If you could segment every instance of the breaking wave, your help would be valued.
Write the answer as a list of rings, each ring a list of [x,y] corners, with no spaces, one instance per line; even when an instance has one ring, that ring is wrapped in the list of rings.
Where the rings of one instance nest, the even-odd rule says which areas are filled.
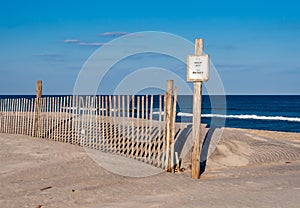
[[[300,122],[300,118],[298,117],[293,117],[275,116],[267,116],[249,115],[231,115],[213,114],[202,114],[201,117],[206,118],[210,118],[214,117],[230,119],[243,119],[266,120],[272,120],[283,121],[296,122]],[[194,115],[191,113],[180,112],[176,114],[179,116],[186,117],[191,117]],[[153,114],[159,114],[159,112],[153,112]],[[164,113],[165,112],[162,112],[162,116]]]

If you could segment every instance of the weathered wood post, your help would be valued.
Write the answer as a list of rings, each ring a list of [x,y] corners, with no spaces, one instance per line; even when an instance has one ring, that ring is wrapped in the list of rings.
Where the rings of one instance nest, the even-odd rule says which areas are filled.
[[[202,92],[202,82],[208,80],[209,66],[209,59],[208,55],[203,55],[203,39],[195,39],[195,56],[188,56],[187,71],[187,82],[194,82],[193,106],[193,127],[192,132],[193,138],[193,142],[191,162],[191,177],[196,179],[200,179],[200,152],[202,148],[201,127],[201,114]]]
[[[36,98],[41,98],[42,96],[42,80],[37,80],[36,83]]]
[[[173,117],[173,109],[172,104],[174,89],[174,81],[172,80],[167,80],[167,89],[165,93],[165,102],[164,106],[165,118],[165,136],[166,150],[165,148],[166,156],[166,168],[168,172],[174,172],[173,164],[174,144],[174,140],[172,131]]]
[[[36,104],[35,111],[35,133],[34,135],[38,137],[41,137],[41,132],[40,115],[41,102],[42,94],[42,80],[37,80],[36,83],[36,99],[35,106]]]

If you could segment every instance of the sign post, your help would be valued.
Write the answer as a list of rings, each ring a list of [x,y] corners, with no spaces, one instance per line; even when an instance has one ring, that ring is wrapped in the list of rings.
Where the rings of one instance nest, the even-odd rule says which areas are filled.
[[[193,106],[193,126],[192,130],[193,142],[191,162],[191,177],[195,179],[200,179],[200,152],[202,148],[201,129],[201,114],[202,92],[202,82],[209,79],[209,55],[203,55],[203,39],[195,39],[195,55],[191,56],[188,56],[187,67],[187,82],[194,82]]]

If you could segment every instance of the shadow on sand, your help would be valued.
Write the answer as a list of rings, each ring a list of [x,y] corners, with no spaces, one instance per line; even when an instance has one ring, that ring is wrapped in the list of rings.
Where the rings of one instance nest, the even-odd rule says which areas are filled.
[[[192,124],[190,124],[180,131],[177,137],[174,148],[180,157],[179,163],[179,167],[181,167],[182,158],[190,152],[193,143],[192,136]],[[211,126],[202,127],[202,132],[206,132],[203,142],[201,151],[200,160],[201,158],[200,165],[200,174],[204,174],[206,166],[206,162],[210,152],[209,151],[210,146],[216,132],[219,128],[215,126],[211,125]],[[206,127],[207,129],[208,127],[208,131],[204,131]]]

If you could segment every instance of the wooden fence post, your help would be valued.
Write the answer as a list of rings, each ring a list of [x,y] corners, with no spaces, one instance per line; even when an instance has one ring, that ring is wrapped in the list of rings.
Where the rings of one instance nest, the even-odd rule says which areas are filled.
[[[37,137],[40,137],[41,135],[41,131],[40,114],[41,106],[42,90],[42,80],[37,80],[36,83],[36,94],[35,111],[35,131],[34,135]]]
[[[173,172],[174,170],[173,165],[172,167],[173,161],[173,155],[174,149],[171,149],[175,146],[173,144],[174,142],[174,138],[172,138],[173,134],[172,133],[173,116],[177,116],[172,114],[173,109],[172,104],[173,104],[172,100],[174,89],[174,81],[172,80],[167,80],[167,89],[165,95],[166,96],[165,101],[166,101],[164,105],[165,119],[165,134],[166,142],[165,140],[166,146],[166,150],[165,148],[166,156],[166,167],[168,172]]]

